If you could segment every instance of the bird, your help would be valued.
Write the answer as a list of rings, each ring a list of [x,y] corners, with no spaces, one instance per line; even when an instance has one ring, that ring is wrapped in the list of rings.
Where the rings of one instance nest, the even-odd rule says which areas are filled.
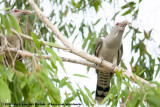
[[[24,40],[20,38],[19,35],[12,33],[11,37],[10,35],[9,37],[8,33],[5,33],[5,36],[2,37],[1,35],[0,40],[0,46],[3,46],[7,44],[7,46],[12,48],[16,48],[17,50],[20,49],[22,50],[23,41]],[[23,15],[28,15],[33,13],[29,10],[22,10],[16,9],[10,13],[16,20],[19,25],[20,19]],[[7,58],[4,58],[8,60],[6,61],[5,59],[5,63],[9,63],[7,65],[13,64],[12,63],[13,59],[16,57],[16,53],[10,52],[11,53],[7,52],[6,51],[5,56]],[[5,40],[6,41],[8,42],[6,44]],[[19,57],[15,58],[18,59],[19,59]],[[6,39],[5,38],[6,36]]]
[[[131,24],[129,21],[125,20],[126,21],[118,22],[115,25],[112,29],[109,35],[105,36],[101,36],[97,42],[96,44],[95,51],[94,55],[98,57],[103,60],[101,61],[105,60],[112,63],[114,65],[112,66],[113,68],[118,65],[119,65],[120,62],[122,57],[123,51],[122,37],[125,29],[126,25]],[[112,68],[108,71],[105,71],[96,69],[97,75],[97,80],[96,93],[95,98],[98,103],[101,104],[104,98],[108,95],[110,87],[110,80],[113,75],[113,73],[109,71],[112,70],[113,70]]]

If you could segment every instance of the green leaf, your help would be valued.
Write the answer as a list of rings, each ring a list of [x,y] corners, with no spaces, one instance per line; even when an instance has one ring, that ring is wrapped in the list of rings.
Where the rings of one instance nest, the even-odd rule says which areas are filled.
[[[45,47],[45,48],[48,52],[52,54],[52,59],[54,59],[58,60],[61,66],[64,71],[65,73],[66,71],[64,67],[64,65],[62,61],[58,55],[50,48],[49,47]]]
[[[20,87],[22,89],[23,89],[27,83],[27,80],[25,79],[21,82]]]
[[[39,72],[38,75],[41,79],[43,83],[47,83],[45,84],[49,83],[49,79],[47,75],[45,75],[47,74],[43,72]]]
[[[160,70],[160,64],[157,64],[158,68],[157,68],[155,77],[157,77],[158,74]]]
[[[139,75],[143,74],[146,70],[147,69],[144,69],[140,71],[138,75]]]
[[[2,100],[2,102],[11,102],[11,93],[8,86],[6,82],[3,82],[5,81],[1,78],[3,77],[0,77],[0,100]]]
[[[129,34],[132,28],[130,28],[129,31],[128,30],[124,36],[124,38]],[[129,27],[130,27],[130,26],[129,25]]]
[[[72,74],[75,76],[88,78],[89,77],[79,74]]]
[[[131,11],[133,10],[129,9],[127,11],[122,14],[122,16],[126,16],[127,14],[131,13]]]
[[[16,30],[19,34],[21,30],[18,23],[17,22],[17,21],[14,16],[13,16],[10,14],[8,14],[10,21],[11,24],[15,30]]]
[[[121,7],[121,9],[124,9],[128,7],[134,8],[132,7],[137,3],[133,2],[130,2]]]
[[[84,86],[87,93],[90,98],[94,103],[95,101],[92,96],[92,94],[88,88]]]
[[[98,1],[98,0],[94,2],[94,7],[96,11],[97,13],[98,11],[99,6],[99,2],[100,2],[102,1]]]
[[[11,9],[11,7],[7,7],[3,9],[0,9],[0,11],[7,11]]]
[[[116,76],[119,78],[121,78],[120,72],[118,71],[116,71]]]
[[[20,61],[16,60],[16,62],[15,66],[16,70],[18,70],[24,72],[24,73],[27,72],[25,65]]]
[[[131,84],[127,81],[128,82],[123,82],[127,87],[131,87]]]
[[[81,0],[76,4],[76,8],[80,9],[80,8],[82,4],[82,0]]]
[[[11,26],[6,16],[2,15],[1,16],[1,21],[3,25],[4,25],[7,30],[9,36],[11,36],[12,35]]]
[[[112,18],[112,20],[115,20],[116,16],[118,15],[120,11],[116,12]]]
[[[53,98],[55,103],[60,103],[60,93],[57,87],[55,87],[55,86],[52,82],[50,78],[48,78],[48,75],[46,73],[42,72],[38,72],[38,74],[37,78],[40,78],[41,80],[41,82],[40,82],[43,88],[44,86],[45,90],[46,88],[47,90],[50,98],[51,96],[52,100]]]
[[[153,30],[152,28],[148,33],[149,38],[150,38]]]
[[[85,93],[84,95],[84,93],[80,87],[78,86],[80,90],[80,92],[83,98],[84,103],[88,106],[89,106],[89,99]]]
[[[129,7],[126,3],[125,5],[120,8],[123,9],[124,9]]]
[[[144,35],[146,39],[149,39],[149,37],[146,31],[144,29]]]
[[[61,45],[51,42],[53,43],[50,42],[45,45],[50,46],[52,46],[55,47],[53,46],[58,47]]]
[[[2,26],[2,24],[0,24],[0,31],[2,35],[0,36],[4,35],[3,36],[5,35],[5,30]],[[1,15],[0,13],[0,17],[1,19]]]
[[[56,61],[57,60],[53,61],[55,60],[50,60],[52,67],[56,70],[57,70]]]
[[[4,75],[5,71],[6,71],[4,65],[2,65],[3,63],[3,58],[1,52],[0,54],[0,75]]]
[[[101,19],[101,18],[97,20],[93,25],[94,25],[98,24]]]
[[[60,81],[59,86],[61,88],[66,85],[67,85],[67,82],[66,82],[68,78],[66,77],[64,78]]]
[[[110,93],[102,100],[101,104],[104,104],[110,97],[111,99],[113,95],[114,94]]]
[[[5,73],[6,73],[7,79],[11,82],[14,75],[14,73],[11,68],[10,66]]]
[[[76,93],[76,92],[70,83],[68,81],[67,86],[72,92],[72,93]]]
[[[75,1],[73,0],[72,0],[72,4],[74,8],[76,5]]]
[[[37,36],[32,32],[31,33],[32,37],[35,44],[38,49],[40,50],[41,46],[39,41],[38,40]]]
[[[83,43],[82,48],[83,50],[85,48],[88,42],[88,40],[89,38],[86,38]],[[90,33],[88,36],[89,37]]]
[[[130,65],[132,65],[134,61],[134,57],[132,56],[130,63]]]
[[[75,100],[75,97],[77,96],[71,96],[73,97],[69,97],[64,100],[64,104],[70,104],[71,101]],[[70,106],[69,105],[69,107],[70,107]]]
[[[117,87],[118,86],[114,85],[110,88],[109,93],[112,93],[114,97],[116,95],[117,95],[118,90],[117,92]]]
[[[111,106],[112,107],[113,107],[117,106],[118,100],[119,99],[115,99]],[[127,105],[127,107],[128,107],[128,106]],[[133,107],[134,107],[134,106],[133,105]]]
[[[64,28],[64,32],[65,36],[67,36],[68,39],[69,35],[67,34],[69,34],[65,26]]]
[[[122,59],[121,61],[121,67],[123,67],[124,69],[128,69],[127,68],[124,63]]]

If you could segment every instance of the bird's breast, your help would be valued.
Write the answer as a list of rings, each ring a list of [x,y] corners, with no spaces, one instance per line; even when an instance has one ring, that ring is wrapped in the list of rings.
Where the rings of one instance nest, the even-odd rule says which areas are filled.
[[[103,59],[104,60],[108,61],[112,63],[113,61],[113,57],[117,56],[118,52],[117,54],[118,50],[119,49],[111,49],[103,45],[102,46],[102,47],[100,51],[99,52],[99,57]]]

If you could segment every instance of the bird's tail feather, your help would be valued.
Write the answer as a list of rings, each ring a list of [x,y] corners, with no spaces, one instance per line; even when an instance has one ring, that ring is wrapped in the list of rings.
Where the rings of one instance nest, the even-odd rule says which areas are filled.
[[[103,71],[97,70],[97,76],[98,74],[97,82],[96,95],[96,99],[99,104],[103,101],[103,100],[108,94],[110,87],[110,79],[112,75],[112,73],[105,71]]]

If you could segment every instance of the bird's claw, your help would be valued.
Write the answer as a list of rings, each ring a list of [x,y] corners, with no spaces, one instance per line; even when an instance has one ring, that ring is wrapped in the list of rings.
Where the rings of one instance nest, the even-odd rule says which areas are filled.
[[[111,68],[111,70],[112,72],[117,65],[115,64],[113,64]]]
[[[101,59],[101,65],[104,59],[103,58],[99,58]]]

